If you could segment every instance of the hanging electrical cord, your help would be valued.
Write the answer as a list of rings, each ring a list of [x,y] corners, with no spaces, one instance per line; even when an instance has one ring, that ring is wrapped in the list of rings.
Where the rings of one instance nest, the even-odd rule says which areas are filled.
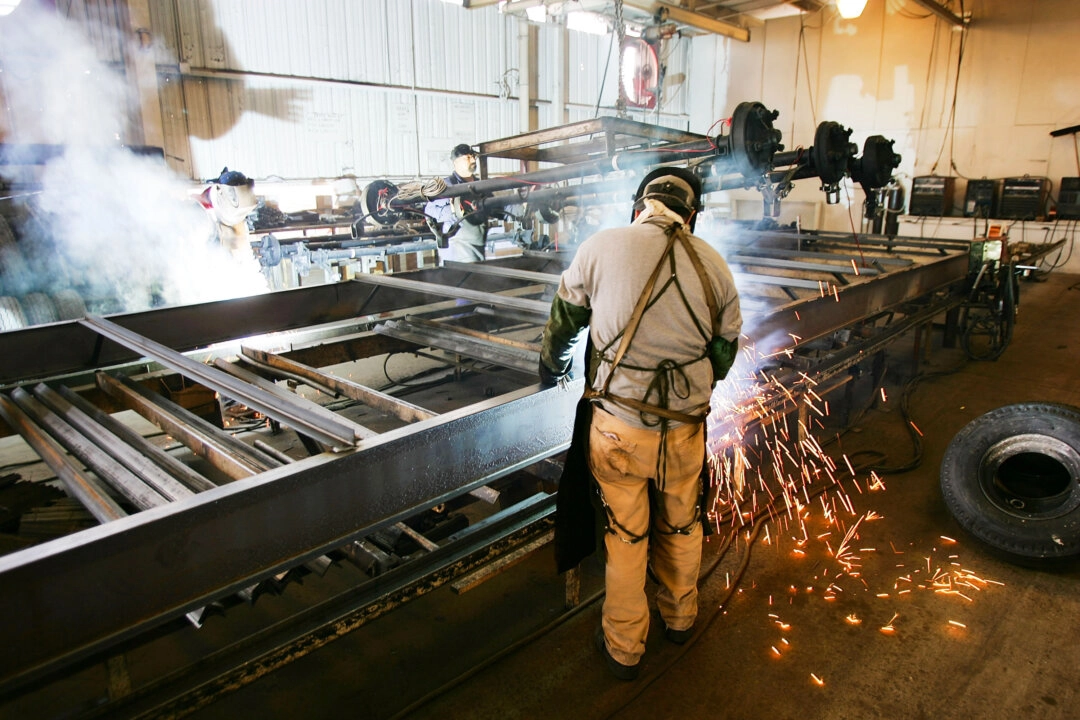
[[[950,168],[961,177],[966,177],[957,169],[954,152],[955,144],[955,134],[956,112],[958,101],[958,89],[967,40],[967,33],[966,28],[961,30],[960,38],[958,43],[957,64],[953,87],[953,93],[945,137],[943,137],[942,144],[937,157],[931,169],[932,174],[936,171],[946,144],[946,138],[948,139],[950,155]],[[964,5],[962,0],[960,1],[961,15],[964,15]]]
[[[794,136],[794,124],[796,115],[795,108],[798,92],[799,69],[801,63],[806,79],[806,86],[813,126],[817,127],[816,108],[813,93],[813,88],[810,75],[806,38],[806,31],[808,27],[804,21],[803,15],[800,13],[800,28],[798,44],[796,52],[795,86],[793,95],[792,118],[792,135]],[[820,29],[820,27],[808,29]]]
[[[918,129],[918,136],[916,142],[916,148],[921,147],[921,137],[922,133],[926,127],[929,110],[931,104],[930,99],[930,91],[932,72],[937,55],[941,25],[941,19],[935,18],[933,33],[934,40],[931,45],[924,82],[925,90],[922,109],[920,115]]]
[[[604,70],[601,81],[601,85],[598,93],[596,105],[594,111],[594,118],[598,117],[599,111],[601,104],[608,74],[610,62],[615,36],[612,34],[609,44]]]
[[[618,91],[616,103],[616,116],[621,119],[627,118],[627,100],[623,80],[623,45],[625,37],[625,27],[623,15],[623,0],[615,0],[614,4],[615,20],[615,35],[618,42],[618,78],[617,85]]]

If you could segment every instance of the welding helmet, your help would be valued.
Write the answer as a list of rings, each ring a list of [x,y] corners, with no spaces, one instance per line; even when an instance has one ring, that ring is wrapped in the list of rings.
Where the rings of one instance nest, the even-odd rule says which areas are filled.
[[[689,169],[676,167],[662,167],[650,171],[642,180],[634,197],[634,203],[631,220],[643,209],[645,199],[656,199],[675,212],[685,217],[689,216],[688,224],[692,233],[695,224],[697,211],[701,209],[700,199],[702,188],[701,180]]]
[[[242,172],[229,170],[228,167],[224,167],[218,178],[212,182],[224,185],[237,187],[240,186],[250,186],[254,184],[254,181],[246,177]]]

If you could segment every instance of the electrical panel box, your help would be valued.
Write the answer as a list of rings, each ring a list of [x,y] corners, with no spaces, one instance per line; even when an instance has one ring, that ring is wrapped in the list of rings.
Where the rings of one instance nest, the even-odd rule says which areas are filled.
[[[999,206],[999,216],[1004,219],[1025,220],[1034,220],[1043,216],[1049,189],[1049,182],[1048,178],[1030,177],[1023,177],[1005,178],[1002,183],[1001,196]]]
[[[1063,177],[1061,180],[1057,205],[1057,217],[1060,219],[1080,219],[1080,177]]]
[[[951,212],[956,178],[939,176],[919,176],[913,178],[911,195],[909,203],[908,215],[937,216],[948,216]]]
[[[996,217],[997,211],[997,197],[998,185],[997,180],[983,178],[968,180],[965,196],[963,213],[964,217],[988,218]]]

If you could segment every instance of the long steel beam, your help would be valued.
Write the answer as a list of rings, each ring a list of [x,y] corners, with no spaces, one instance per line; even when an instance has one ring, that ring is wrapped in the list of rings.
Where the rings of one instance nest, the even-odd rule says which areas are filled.
[[[924,264],[910,267],[845,287],[836,294],[796,301],[767,313],[752,331],[758,352],[767,355],[792,346],[791,333],[807,341],[823,336],[847,326],[857,319],[869,317],[898,306],[905,302],[939,291],[948,290],[962,284],[967,276],[968,264],[968,253],[956,253]]]
[[[568,443],[575,404],[581,392],[580,380],[568,390],[528,388],[364,441],[357,451],[337,456],[322,455],[210,490],[185,500],[82,531],[76,543],[63,538],[0,558],[0,630],[7,651],[0,656],[0,694],[224,596],[242,589],[357,537],[563,450]],[[71,592],[79,592],[79,602],[71,602]]]
[[[406,422],[428,419],[437,414],[411,403],[346,379],[341,378],[278,355],[245,346],[241,348],[242,355],[241,359],[277,374],[310,384],[331,393],[343,395],[380,411],[393,415]]]
[[[292,398],[286,399],[222,371],[186,357],[170,348],[103,318],[89,316],[80,322],[106,337],[140,352],[190,379],[197,380],[209,387],[331,447],[353,446],[358,439],[364,436],[366,431],[346,419],[327,412],[315,404]]]
[[[390,287],[439,296],[458,298],[531,313],[546,317],[550,310],[550,302],[528,299],[493,293],[477,291],[464,288],[417,281],[397,276],[375,275],[359,275],[353,278],[353,282]]]
[[[957,15],[946,8],[936,0],[913,0],[919,5],[949,22],[958,27],[963,28],[968,26],[968,20]]]

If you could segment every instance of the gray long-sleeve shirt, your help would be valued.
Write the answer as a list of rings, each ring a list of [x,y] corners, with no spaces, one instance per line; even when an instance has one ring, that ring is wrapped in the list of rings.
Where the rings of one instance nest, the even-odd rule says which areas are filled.
[[[625,356],[608,387],[611,394],[655,404],[658,398],[645,396],[656,375],[655,369],[668,360],[683,366],[680,373],[667,373],[673,382],[667,396],[668,409],[687,412],[708,403],[713,383],[713,371],[705,349],[713,336],[736,341],[743,325],[738,297],[730,270],[721,255],[701,238],[690,236],[691,244],[704,266],[717,300],[719,316],[710,323],[706,297],[698,275],[684,249],[677,242],[674,248],[678,286],[667,286],[672,275],[665,266],[651,295],[655,302],[646,310]],[[590,309],[589,330],[593,344],[610,361],[618,348],[618,335],[627,327],[646,282],[660,260],[667,243],[666,229],[671,221],[656,218],[628,227],[600,231],[583,243],[569,268],[562,275],[557,295],[573,305]],[[602,401],[604,408],[631,425],[648,428],[640,413],[609,401]],[[593,386],[602,388],[612,365],[601,362]],[[703,337],[693,317],[709,332],[711,337]]]

